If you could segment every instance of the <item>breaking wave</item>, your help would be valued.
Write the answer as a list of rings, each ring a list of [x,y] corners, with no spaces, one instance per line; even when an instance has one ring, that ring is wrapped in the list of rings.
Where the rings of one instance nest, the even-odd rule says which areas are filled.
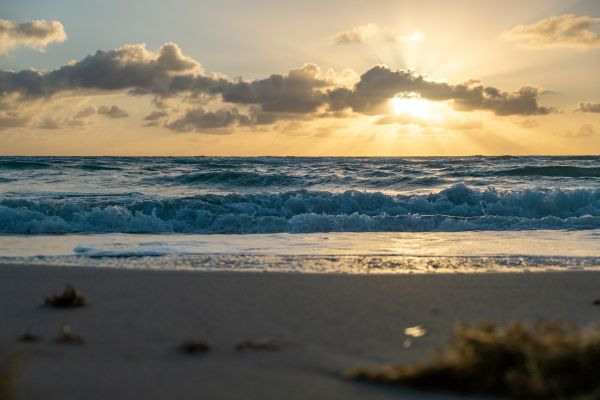
[[[125,194],[120,196],[58,197],[37,199],[0,198],[0,233],[11,234],[110,233],[248,233],[369,232],[440,231],[558,229],[600,229],[600,189],[575,189],[571,190],[551,189],[533,189],[509,191],[497,191],[491,188],[479,190],[460,183],[446,189],[425,195],[397,195],[379,192],[347,191],[338,193],[305,190],[266,194],[206,194],[188,197],[165,197]]]

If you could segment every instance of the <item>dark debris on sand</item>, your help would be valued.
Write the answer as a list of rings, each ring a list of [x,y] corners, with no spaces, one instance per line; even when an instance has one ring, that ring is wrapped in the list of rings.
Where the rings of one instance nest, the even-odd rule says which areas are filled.
[[[541,321],[532,326],[516,321],[503,328],[485,323],[456,327],[452,342],[441,349],[429,362],[408,366],[395,366],[355,369],[344,374],[347,379],[411,387],[423,390],[433,390],[469,394],[494,395],[522,399],[600,399],[600,329],[578,330],[566,323]]]
[[[194,354],[205,353],[209,351],[210,347],[205,341],[199,340],[189,340],[184,342],[180,345],[178,349],[182,352],[188,354]]]
[[[30,343],[37,342],[40,340],[39,336],[33,334],[28,331],[26,331],[16,339],[18,340],[16,341],[23,343]]]
[[[55,308],[73,308],[82,307],[86,306],[86,300],[81,293],[76,290],[72,285],[67,285],[63,292],[60,294],[56,294],[45,297],[43,305],[45,306]]]
[[[290,341],[280,338],[268,338],[261,338],[252,340],[248,340],[238,343],[235,347],[235,351],[245,351],[249,350],[262,351],[279,351],[286,344]]]
[[[86,342],[82,336],[74,334],[69,326],[62,326],[60,331],[54,341],[57,343],[62,344],[78,345],[82,345]]]

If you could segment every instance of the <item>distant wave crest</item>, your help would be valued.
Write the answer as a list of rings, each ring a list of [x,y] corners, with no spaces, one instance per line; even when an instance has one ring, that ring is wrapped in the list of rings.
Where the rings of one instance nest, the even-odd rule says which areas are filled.
[[[181,183],[194,185],[195,184],[221,185],[225,184],[229,186],[238,187],[285,186],[303,184],[304,178],[300,176],[296,177],[284,174],[263,174],[254,172],[236,171],[226,171],[216,171],[198,172],[182,174],[174,177],[163,177],[156,179],[157,183]]]
[[[600,167],[587,167],[565,166],[525,166],[527,167],[522,167],[505,170],[497,172],[499,175],[520,176],[536,176],[559,177],[570,177],[574,178],[585,177],[600,177]]]
[[[50,167],[51,165],[47,163],[39,161],[35,161],[24,159],[26,160],[15,160],[7,159],[5,160],[0,160],[0,170],[12,170],[41,169]]]
[[[581,189],[577,190],[542,189],[500,192],[493,189],[478,190],[463,184],[457,184],[449,188],[426,195],[394,195],[377,192],[347,191],[340,193],[308,191],[295,191],[273,194],[210,194],[180,198],[164,198],[127,194],[116,198],[99,196],[79,198],[68,197],[38,200],[7,198],[0,198],[0,233],[13,234],[102,233],[116,232],[129,233],[260,233],[295,232],[418,231],[519,230],[532,229],[600,229],[600,190]]]
[[[361,171],[362,176],[333,176],[325,174],[317,174],[311,175],[301,174],[293,175],[288,173],[275,171],[263,172],[224,170],[210,171],[188,172],[175,175],[169,175],[150,178],[146,182],[151,184],[166,185],[185,185],[193,187],[217,187],[234,189],[255,188],[289,188],[302,189],[319,185],[348,186],[357,185],[370,188],[383,188],[401,184],[410,184],[416,186],[424,186],[444,183],[445,179],[438,177],[409,177],[406,172],[398,173],[387,171]]]

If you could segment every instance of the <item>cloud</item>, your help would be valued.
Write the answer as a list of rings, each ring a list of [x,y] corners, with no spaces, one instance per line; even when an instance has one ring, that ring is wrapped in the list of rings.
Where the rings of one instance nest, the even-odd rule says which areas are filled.
[[[81,128],[87,125],[87,122],[81,119],[71,118],[49,117],[44,117],[41,121],[36,124],[36,127],[42,129],[49,129],[53,130],[67,128]]]
[[[600,102],[579,102],[578,104],[578,108],[575,110],[578,111],[588,113],[600,113]]]
[[[233,109],[229,110],[223,109],[215,111],[208,111],[203,108],[197,108],[186,112],[184,116],[168,124],[167,127],[172,130],[181,132],[190,131],[201,131],[210,129],[223,128],[229,127],[236,124],[246,125],[250,123],[250,118],[247,116],[239,113],[238,109]]]
[[[594,126],[591,124],[585,124],[581,126],[580,127],[578,133],[579,136],[592,136],[597,134],[598,133]]]
[[[164,119],[164,118],[168,117],[169,113],[164,110],[160,110],[162,111],[154,111],[144,117],[144,121],[147,121],[142,125],[145,127],[156,127],[160,125],[160,120]]]
[[[103,106],[99,107],[97,111],[98,114],[104,116],[108,118],[114,119],[125,118],[129,116],[129,115],[126,111],[119,107],[115,105],[110,106],[112,107]]]
[[[419,42],[426,38],[421,32],[415,32],[409,35],[396,35],[387,27],[380,27],[373,23],[368,23],[368,24],[352,28],[348,30],[337,33],[330,37],[330,42],[335,46],[364,43],[372,41],[397,42]]]
[[[558,133],[555,133],[555,135],[570,138],[582,138],[587,137],[594,136],[600,133],[592,124],[582,124],[576,132],[566,131]]]
[[[153,111],[145,117],[144,118],[145,121],[156,121],[161,119],[167,116],[169,114],[165,111]]]
[[[315,111],[325,102],[325,94],[317,89],[328,86],[327,82],[319,78],[320,70],[315,64],[306,64],[302,67],[292,70],[286,75],[271,75],[269,78],[250,82],[238,81],[224,87],[221,93],[224,101],[239,104],[253,104],[260,105],[262,110],[268,112],[310,113]]]
[[[95,106],[89,106],[81,110],[76,114],[75,114],[73,118],[76,119],[84,119],[97,114],[97,110]]]
[[[0,131],[2,130],[26,126],[30,119],[29,117],[24,117],[17,115],[0,115]]]
[[[526,129],[531,129],[535,128],[539,126],[539,123],[535,120],[531,119],[527,119],[521,122],[520,121],[520,126]]]
[[[495,88],[482,85],[478,80],[472,80],[461,83],[453,84],[431,80],[428,76],[419,74],[409,70],[392,70],[385,66],[375,66],[361,76],[359,82],[351,89],[342,88],[333,90],[328,93],[329,103],[332,110],[340,110],[348,107],[357,112],[374,115],[379,114],[385,114],[389,107],[389,99],[401,94],[415,93],[426,99],[434,101],[453,101],[454,108],[461,111],[482,110],[489,110],[500,116],[511,115],[538,115],[551,113],[552,109],[538,105],[537,100],[540,89],[530,86],[524,86],[514,92],[505,92]]]
[[[96,115],[100,115],[105,117],[114,119],[125,118],[130,115],[123,109],[116,105],[108,106],[101,106],[98,108],[92,105],[82,109],[73,116],[73,120],[83,120]]]
[[[156,52],[149,51],[144,44],[122,46],[114,50],[100,51],[83,59],[45,73],[30,69],[14,72],[0,69],[0,98],[10,99],[11,104],[32,104],[42,109],[60,94],[65,98],[111,93],[128,93],[133,96],[149,96],[157,110],[145,117],[146,126],[157,126],[162,118],[164,127],[177,131],[189,131],[236,126],[273,124],[281,120],[304,120],[324,117],[342,118],[359,114],[370,115],[389,115],[391,98],[411,94],[427,100],[445,102],[457,111],[488,110],[499,116],[512,115],[545,115],[554,110],[537,104],[541,89],[526,85],[515,91],[504,91],[494,87],[486,86],[477,80],[453,83],[437,81],[426,75],[409,70],[394,70],[382,65],[375,66],[359,76],[354,71],[345,70],[338,74],[330,70],[323,72],[316,64],[306,64],[285,74],[273,74],[264,79],[246,80],[240,78],[232,79],[222,74],[205,72],[199,62],[184,54],[175,43],[166,43]],[[129,115],[117,105],[96,108],[91,106],[79,111],[72,119],[82,120],[94,115],[100,115],[112,118],[123,118]],[[44,113],[30,111],[31,116]],[[49,120],[46,126],[54,125]],[[13,120],[7,117],[7,124]]]
[[[516,41],[520,42],[523,47],[538,49],[543,48],[573,48],[582,50],[600,47],[600,33],[592,29],[600,26],[600,18],[595,18],[586,16],[576,17],[573,15],[563,15],[547,18],[530,25],[520,25],[507,32],[502,35],[504,39]]]
[[[19,46],[30,47],[42,52],[51,42],[61,42],[65,41],[67,37],[63,26],[60,22],[56,21],[36,20],[24,22],[18,24],[12,21],[0,19],[0,54],[5,54]]]
[[[373,23],[368,23],[368,24],[352,28],[352,29],[336,33],[330,39],[334,45],[342,45],[363,43],[372,40],[394,41],[395,39],[394,35],[386,28],[382,28]]]
[[[192,72],[199,73],[202,69],[200,64],[183,54],[175,43],[167,43],[161,47],[157,53],[149,52],[143,44],[133,45],[126,45],[114,50],[106,51],[100,51],[77,62],[62,67],[44,74],[32,69],[17,72],[7,71],[0,71],[0,92],[18,92],[24,96],[33,97],[51,96],[60,92],[79,89],[100,90],[131,90],[135,94],[158,93],[166,92],[173,77],[179,74]]]

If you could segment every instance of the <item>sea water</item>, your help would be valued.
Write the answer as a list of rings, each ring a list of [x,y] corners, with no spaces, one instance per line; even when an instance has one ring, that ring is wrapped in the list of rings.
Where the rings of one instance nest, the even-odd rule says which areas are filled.
[[[319,272],[527,271],[534,270],[593,269],[600,267],[600,157],[503,157],[338,158],[261,157],[257,158],[184,157],[0,157],[0,263],[49,264],[132,268],[253,270]]]

